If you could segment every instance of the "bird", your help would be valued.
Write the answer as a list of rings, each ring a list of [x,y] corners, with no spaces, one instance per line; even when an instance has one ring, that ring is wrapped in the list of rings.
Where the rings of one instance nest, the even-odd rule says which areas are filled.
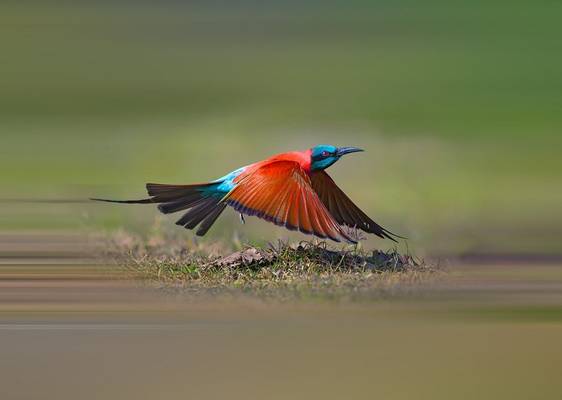
[[[239,168],[218,179],[204,183],[183,185],[152,183],[147,183],[146,187],[149,197],[137,200],[112,200],[92,197],[91,200],[115,203],[134,204],[156,204],[161,213],[167,214],[186,211],[175,224],[191,230],[197,228],[196,235],[204,236],[228,205],[239,213],[242,223],[245,215],[255,216],[280,226],[324,239],[330,239],[337,242],[357,243],[357,239],[351,236],[348,228],[361,230],[379,237],[397,242],[397,238],[404,239],[379,225],[364,213],[336,184],[325,170],[345,155],[365,151],[356,147],[338,147],[324,144],[315,146],[306,150],[285,152]]]

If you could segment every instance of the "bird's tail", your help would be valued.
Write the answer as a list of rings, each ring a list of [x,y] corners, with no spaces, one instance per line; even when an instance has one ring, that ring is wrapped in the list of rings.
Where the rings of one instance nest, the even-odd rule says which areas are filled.
[[[221,201],[222,195],[213,190],[217,183],[209,183],[190,185],[171,185],[167,184],[147,183],[146,188],[150,198],[135,200],[113,200],[96,198],[92,198],[91,200],[115,203],[130,204],[144,204],[157,203],[160,211],[165,214],[173,213],[188,209],[188,210],[175,224],[182,226],[188,229],[192,229],[201,224],[196,234],[202,236],[206,233],[222,212],[227,204]]]

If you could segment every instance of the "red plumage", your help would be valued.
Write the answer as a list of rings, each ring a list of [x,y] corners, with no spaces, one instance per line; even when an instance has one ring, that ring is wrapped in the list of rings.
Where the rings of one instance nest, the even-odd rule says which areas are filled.
[[[297,230],[323,238],[329,238],[336,241],[343,239],[350,242],[355,242],[342,228],[329,212],[313,189],[309,174],[305,168],[306,164],[292,152],[288,157],[280,155],[250,167],[235,179],[236,187],[226,196],[226,203],[242,213],[259,217],[292,230]]]

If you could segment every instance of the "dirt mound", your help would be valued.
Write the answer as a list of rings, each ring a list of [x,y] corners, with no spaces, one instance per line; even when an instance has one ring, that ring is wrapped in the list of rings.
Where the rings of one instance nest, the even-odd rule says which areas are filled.
[[[328,249],[325,245],[302,242],[296,246],[289,246],[281,243],[278,247],[271,246],[268,250],[255,247],[248,247],[224,257],[219,258],[206,265],[225,268],[252,267],[264,267],[280,263],[285,263],[295,260],[313,262],[327,267],[331,266],[343,269],[354,269],[359,268],[377,270],[402,270],[406,268],[418,266],[419,262],[409,255],[401,255],[394,251],[386,252],[376,250],[367,255],[353,251],[342,251]]]

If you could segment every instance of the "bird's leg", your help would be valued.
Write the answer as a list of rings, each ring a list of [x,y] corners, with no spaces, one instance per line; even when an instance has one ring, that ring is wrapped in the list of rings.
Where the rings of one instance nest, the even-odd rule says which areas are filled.
[[[246,224],[245,223],[244,215],[241,213],[238,215],[240,216],[240,220],[242,224]]]

